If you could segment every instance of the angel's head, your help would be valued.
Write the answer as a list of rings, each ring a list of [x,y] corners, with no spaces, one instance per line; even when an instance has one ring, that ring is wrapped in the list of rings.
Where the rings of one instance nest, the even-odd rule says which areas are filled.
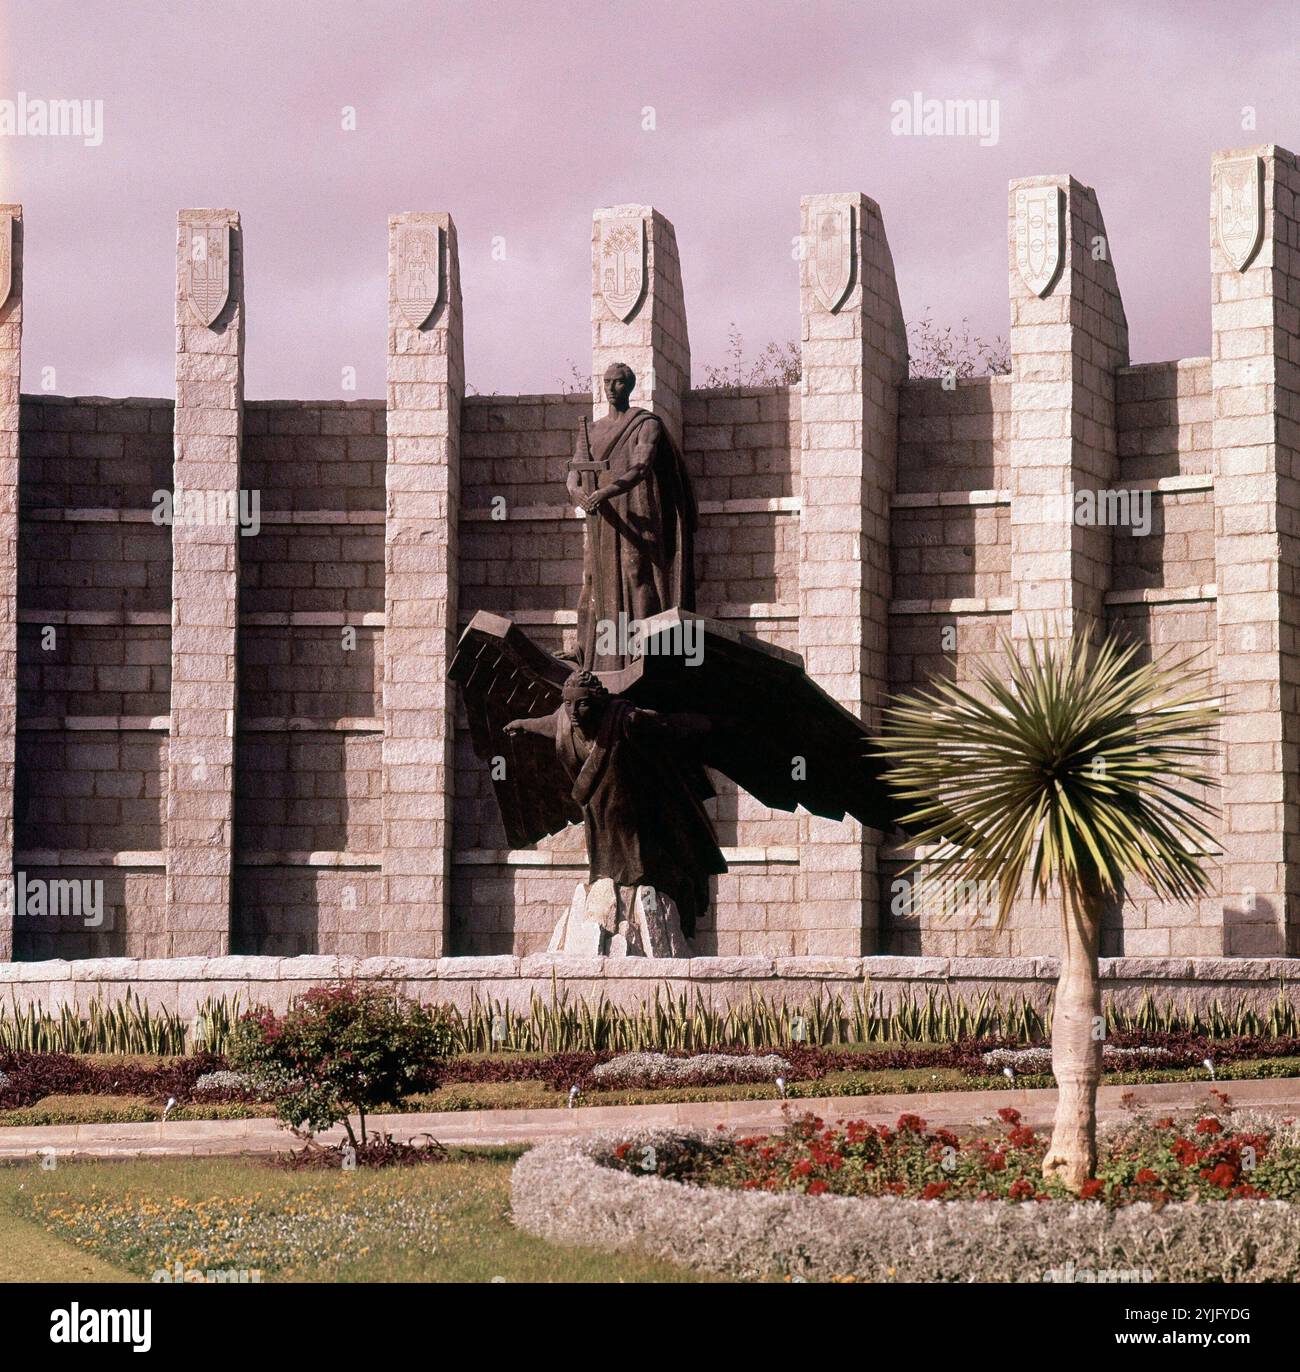
[[[568,677],[562,689],[562,696],[568,716],[584,733],[589,732],[599,719],[609,695],[607,689],[595,674],[586,670],[579,669]]]

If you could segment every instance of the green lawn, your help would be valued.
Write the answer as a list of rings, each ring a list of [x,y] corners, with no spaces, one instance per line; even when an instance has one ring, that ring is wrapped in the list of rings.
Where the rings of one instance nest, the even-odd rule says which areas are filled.
[[[690,1282],[704,1279],[690,1271],[640,1258],[551,1245],[515,1230],[509,1217],[509,1177],[517,1150],[458,1151],[451,1162],[372,1172],[287,1172],[246,1159],[63,1163],[49,1173],[32,1164],[0,1166],[0,1281],[79,1281],[139,1279],[181,1260],[188,1268],[261,1271],[261,1281],[625,1282]]]

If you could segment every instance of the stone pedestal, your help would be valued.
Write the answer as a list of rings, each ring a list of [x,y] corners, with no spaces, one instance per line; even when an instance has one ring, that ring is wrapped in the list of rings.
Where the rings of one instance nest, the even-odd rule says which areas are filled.
[[[570,907],[556,926],[547,951],[584,956],[687,958],[690,954],[674,900],[650,886],[616,886],[611,879],[601,879],[589,885],[578,883]]]

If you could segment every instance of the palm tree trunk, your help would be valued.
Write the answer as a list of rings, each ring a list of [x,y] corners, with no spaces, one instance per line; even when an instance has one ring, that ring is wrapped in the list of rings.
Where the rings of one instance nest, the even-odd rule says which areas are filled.
[[[1070,1190],[1078,1192],[1095,1170],[1097,1156],[1096,1137],[1096,1097],[1102,1062],[1101,1012],[1098,955],[1104,901],[1096,889],[1066,892],[1059,977],[1053,1013],[1052,1064],[1058,1087],[1058,1099],[1052,1136],[1043,1164],[1044,1178],[1062,1180]]]

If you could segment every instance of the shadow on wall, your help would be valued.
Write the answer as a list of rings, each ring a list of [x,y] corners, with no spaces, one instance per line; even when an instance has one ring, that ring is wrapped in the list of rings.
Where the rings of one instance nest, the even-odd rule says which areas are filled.
[[[28,908],[36,908],[31,889],[39,882],[44,909],[59,909],[58,915],[35,916],[16,908],[14,923],[14,960],[21,961],[162,955],[162,914],[165,902],[165,874],[160,870],[144,870],[60,867],[56,868],[33,867],[23,873],[14,893],[19,903],[26,894]]]
[[[1274,904],[1267,899],[1256,897],[1247,901],[1224,903],[1224,955],[1231,957],[1279,957],[1300,955],[1300,928],[1293,926],[1283,938]]]

